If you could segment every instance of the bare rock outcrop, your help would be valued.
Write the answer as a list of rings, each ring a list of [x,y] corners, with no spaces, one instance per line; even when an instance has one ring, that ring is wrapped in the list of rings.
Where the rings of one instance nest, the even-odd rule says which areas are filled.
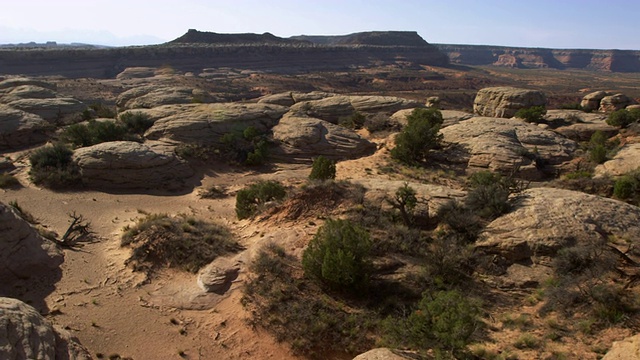
[[[38,115],[45,120],[51,123],[62,122],[67,118],[79,115],[83,111],[88,108],[85,104],[78,100],[73,98],[56,97],[54,98],[29,98],[16,100],[8,103],[11,107]]]
[[[46,133],[52,126],[40,117],[40,116],[13,108],[7,105],[0,104],[0,150],[22,147],[37,144],[43,142],[47,139]]]
[[[181,110],[172,115],[157,120],[154,124],[145,134],[146,139],[162,139],[170,142],[206,145],[218,144],[222,135],[235,131],[242,130],[249,126],[253,126],[258,130],[264,132],[276,125],[279,119],[288,111],[287,107],[277,105],[261,104],[216,103],[212,104],[199,104],[176,106],[166,109],[170,111]]]
[[[618,151],[612,159],[607,161],[602,164],[597,166],[594,172],[596,177],[605,176],[620,176],[636,170],[640,167],[640,143],[636,142],[626,144]]]
[[[0,81],[0,91],[17,87],[22,86],[35,86],[48,89],[53,91],[57,91],[57,87],[54,83],[50,83],[45,81],[28,78],[22,77],[13,77]]]
[[[612,95],[604,91],[597,91],[588,94],[583,97],[580,104],[583,110],[589,112],[599,110],[601,101],[605,96]]]
[[[474,101],[473,109],[476,114],[483,116],[493,117],[510,118],[514,116],[518,110],[535,106],[544,106],[546,103],[546,97],[541,91],[508,87],[492,87],[479,90]]]
[[[618,133],[619,129],[606,123],[607,116],[599,113],[588,113],[578,110],[549,110],[545,117],[546,121],[552,126],[554,131],[574,141],[589,141],[591,137],[595,132],[600,131],[608,137],[613,136]],[[560,123],[560,125],[555,125],[555,123]]]
[[[19,300],[4,297],[0,297],[0,358],[22,360],[30,359],[49,360],[88,360],[92,358],[88,351],[77,342],[68,332],[56,328],[33,308]]]
[[[308,162],[313,158],[321,155],[328,158],[336,160],[361,157],[373,153],[376,146],[353,131],[344,127],[316,118],[300,116],[289,113],[283,117],[273,129],[273,137],[279,144],[279,148],[274,152],[273,157],[285,162]]]
[[[48,88],[32,85],[21,85],[16,87],[7,89],[8,91],[4,94],[0,96],[0,103],[10,103],[17,100],[24,99],[41,99],[54,98],[57,96],[56,92]]]
[[[191,87],[154,85],[146,85],[133,88],[120,94],[116,100],[116,104],[119,109],[153,108],[158,106],[172,104],[206,103],[216,101],[217,99],[204,90],[189,88]]]
[[[184,187],[186,179],[194,175],[193,169],[171,153],[155,149],[149,145],[126,141],[116,141],[103,143],[78,149],[73,153],[73,158],[79,169],[83,183],[91,188],[124,189],[134,189],[138,188],[176,190]]]
[[[640,359],[640,334],[639,334],[626,338],[621,341],[615,341],[612,345],[611,349],[605,355],[601,360],[633,360]]]
[[[64,259],[63,254],[54,243],[40,236],[36,229],[24,220],[20,216],[13,207],[0,203],[0,249],[0,276],[5,284],[11,279],[25,279],[41,275],[58,268]]]
[[[146,78],[150,78],[156,76],[158,68],[152,67],[128,67],[118,74],[116,75],[116,79],[120,80],[135,79]]]
[[[317,91],[307,93],[297,92],[286,92],[268,95],[263,97],[258,100],[258,103],[263,103],[279,105],[286,106],[291,106],[298,102],[307,101],[318,100],[337,95],[336,94]]]
[[[230,288],[231,284],[238,276],[240,269],[240,262],[236,259],[232,259],[220,257],[199,271],[197,280],[198,286],[206,292],[223,293]]]
[[[418,357],[413,353],[405,351],[400,351],[387,348],[377,348],[368,351],[353,358],[353,360],[405,360],[418,359]]]
[[[480,117],[475,117],[442,129],[443,139],[447,143],[456,145],[447,154],[449,161],[465,164],[468,171],[489,170],[499,172],[509,172],[514,166],[520,166],[520,176],[534,180],[544,175],[545,167],[553,168],[562,166],[566,162],[572,159],[572,155],[577,148],[576,143],[553,132],[525,122],[518,119],[511,119]]]
[[[443,118],[443,122],[442,127],[445,127],[453,125],[465,120],[468,120],[476,115],[462,111],[452,110],[440,110]],[[396,112],[390,116],[390,120],[403,126],[407,124],[406,118],[411,114],[414,109],[404,109]]]
[[[297,114],[320,119],[333,123],[338,123],[339,119],[345,117],[349,116],[356,112],[367,113],[374,113],[383,112],[391,114],[399,110],[425,106],[416,101],[396,97],[386,96],[353,96],[337,95],[316,100],[299,102],[291,107],[291,111]]]
[[[604,112],[612,112],[626,108],[631,102],[631,99],[622,93],[612,95],[603,97],[600,101],[599,111]]]
[[[509,263],[530,261],[533,256],[553,256],[561,248],[597,241],[610,236],[626,239],[638,239],[640,235],[640,208],[620,201],[568,190],[549,188],[534,188],[525,191],[515,210],[498,218],[489,224],[481,236],[482,240],[476,243],[475,248],[485,253],[499,255]]]

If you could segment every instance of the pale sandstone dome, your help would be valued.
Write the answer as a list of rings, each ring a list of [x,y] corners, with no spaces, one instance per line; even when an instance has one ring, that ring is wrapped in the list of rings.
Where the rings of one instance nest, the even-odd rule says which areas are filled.
[[[46,132],[51,128],[50,124],[37,115],[13,108],[7,105],[0,104],[0,149],[8,149],[28,146],[44,142],[47,138]]]
[[[89,352],[78,343],[68,332],[56,328],[32,307],[16,299],[0,297],[0,359],[23,359],[56,360],[64,359],[73,360],[88,360],[92,358]]]
[[[172,153],[152,147],[148,144],[126,141],[117,141],[113,142],[107,142],[75,150],[73,157],[74,162],[79,166],[82,182],[89,187],[104,188],[133,189],[137,188],[173,190],[183,188],[186,179],[194,175],[193,169],[187,164],[179,159]]]
[[[532,158],[535,152],[551,166],[560,166],[571,159],[574,152],[577,148],[577,143],[551,131],[546,130],[518,119],[510,119],[483,117],[475,117],[442,129],[443,139],[445,143],[461,145],[461,149],[451,149],[446,155],[450,161],[466,164],[469,171],[489,170],[497,172],[505,172],[511,170],[514,165],[520,165],[521,175],[534,180],[542,175],[536,167],[536,163]]]
[[[613,342],[611,349],[605,355],[601,360],[635,360],[640,359],[640,334],[639,334],[626,338],[621,341],[617,341]]]
[[[421,107],[425,106],[416,101],[390,96],[356,96],[336,95],[317,100],[298,102],[291,107],[291,111],[299,115],[304,115],[324,120],[333,123],[337,123],[340,118],[351,116],[354,112],[371,113],[385,112],[390,114],[402,109]]]
[[[600,101],[599,111],[604,112],[612,112],[618,110],[624,109],[631,103],[631,99],[621,93],[603,97]]]
[[[546,105],[546,97],[541,91],[524,89],[509,87],[492,87],[479,90],[474,101],[473,109],[475,113],[481,116],[506,118],[510,118],[514,116],[518,110],[535,106],[542,106]]]
[[[145,78],[155,77],[158,71],[158,68],[152,67],[128,67],[118,74],[116,75],[116,79],[121,80],[132,79]]]
[[[213,102],[220,100],[212,96],[207,92],[203,90],[190,88],[191,87],[178,86],[156,85],[153,84],[136,87],[126,91],[119,95],[116,100],[116,104],[119,109],[153,108],[161,105],[178,104],[205,103]]]
[[[620,201],[574,191],[551,188],[532,188],[524,192],[514,211],[500,217],[489,224],[481,235],[481,240],[476,243],[476,248],[490,254],[497,254],[507,259],[510,263],[528,261],[534,256],[553,256],[559,249],[601,240],[603,236],[614,236],[615,238],[636,241],[640,236],[640,208]]]
[[[323,120],[310,117],[297,116],[290,113],[283,117],[273,129],[273,139],[279,143],[279,148],[275,150],[272,155],[275,159],[285,162],[308,162],[313,158],[321,155],[328,158],[336,160],[355,158],[371,154],[375,151],[376,145],[363,138],[352,130]]]
[[[620,176],[636,170],[640,167],[640,142],[626,143],[614,156],[613,158],[596,167],[594,173],[596,177],[605,176]],[[634,139],[637,141],[640,139]]]
[[[10,206],[0,203],[0,249],[0,277],[5,286],[10,279],[25,279],[42,275],[55,269],[64,261],[64,255],[53,242],[42,237],[33,226],[21,218],[15,210]]]
[[[588,113],[578,110],[548,110],[545,119],[550,122],[562,120],[568,123],[552,130],[574,141],[589,141],[592,135],[597,131],[604,133],[608,138],[617,134],[619,129],[606,123],[607,115],[596,113]]]
[[[337,94],[318,91],[308,92],[310,93],[294,92],[286,92],[268,95],[261,97],[258,101],[258,103],[263,103],[279,105],[286,106],[291,106],[298,102],[307,101],[318,100],[329,97],[336,96]]]
[[[41,99],[54,98],[57,96],[56,92],[48,88],[32,85],[21,85],[16,87],[5,89],[10,90],[3,95],[0,95],[0,102],[3,103],[10,103],[10,102],[22,99]]]
[[[450,126],[469,119],[476,115],[462,111],[452,110],[439,110],[443,118],[443,122],[442,127]],[[407,124],[406,117],[410,115],[415,109],[403,109],[394,113],[390,116],[390,120],[403,126]]]
[[[28,85],[40,87],[49,89],[53,91],[57,90],[56,84],[51,83],[44,81],[21,77],[17,77],[13,78],[9,78],[0,82],[0,91],[5,91],[3,90],[21,86]]]
[[[10,102],[8,105],[20,110],[38,115],[50,123],[54,123],[63,119],[69,116],[76,115],[87,109],[87,106],[79,100],[72,98],[61,98],[27,99],[21,99]]]
[[[594,111],[600,109],[600,102],[605,96],[612,95],[604,91],[595,91],[584,96],[580,104],[584,111]]]
[[[288,108],[276,105],[262,104],[217,103],[213,104],[193,104],[176,106],[166,109],[170,113],[176,111],[174,114],[158,119],[150,129],[144,134],[147,139],[161,139],[169,142],[208,145],[219,144],[221,137],[225,134],[237,131],[241,131],[249,126],[253,126],[259,131],[265,132],[277,124],[278,120],[287,112]]]
[[[412,357],[412,353],[404,352],[387,348],[376,348],[368,351],[353,358],[353,360],[405,360],[416,359],[415,354]]]

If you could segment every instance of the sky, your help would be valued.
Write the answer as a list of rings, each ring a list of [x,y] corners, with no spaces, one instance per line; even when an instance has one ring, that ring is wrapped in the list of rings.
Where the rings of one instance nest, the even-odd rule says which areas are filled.
[[[270,33],[283,37],[298,35],[339,35],[365,31],[416,31],[429,43],[495,45],[525,47],[605,49],[627,49],[640,50],[640,1],[634,0],[407,0],[196,0],[4,0],[0,8],[0,44],[30,42],[86,43],[116,46],[158,44],[177,38],[190,29],[221,33]]]

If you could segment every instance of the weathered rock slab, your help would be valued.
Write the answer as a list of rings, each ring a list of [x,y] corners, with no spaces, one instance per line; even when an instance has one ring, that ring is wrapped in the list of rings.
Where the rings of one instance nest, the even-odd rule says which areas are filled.
[[[240,270],[240,263],[237,259],[218,258],[206,266],[199,272],[197,282],[200,288],[207,292],[222,293],[226,292],[237,277]]]
[[[639,334],[623,339],[625,340],[614,342],[610,350],[605,355],[601,360],[635,360],[640,359],[640,334]]]
[[[541,91],[524,89],[509,87],[492,87],[479,90],[474,101],[473,109],[475,114],[482,116],[506,118],[510,118],[514,116],[518,110],[535,106],[544,106],[546,103],[546,97]]]
[[[40,116],[16,109],[9,106],[0,104],[0,149],[4,149],[17,148],[36,144],[44,142],[47,138],[46,132],[51,128],[51,125],[40,117]]]
[[[605,176],[620,176],[636,170],[640,167],[640,142],[626,144],[614,155],[613,159],[607,161],[595,168],[594,174],[596,177]]]

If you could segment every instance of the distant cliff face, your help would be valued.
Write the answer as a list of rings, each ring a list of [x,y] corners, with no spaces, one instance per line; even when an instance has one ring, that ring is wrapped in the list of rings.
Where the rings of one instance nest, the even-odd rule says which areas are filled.
[[[414,32],[377,32],[353,34],[335,38],[323,37],[324,42],[314,42],[306,39],[280,38],[268,33],[262,34],[221,34],[189,30],[186,34],[175,40],[162,45],[102,49],[94,48],[79,49],[69,48],[35,49],[0,49],[0,74],[61,75],[69,77],[111,77],[128,67],[144,66],[155,67],[168,65],[178,70],[198,72],[204,68],[229,67],[287,73],[324,70],[346,70],[355,66],[377,65],[402,61],[422,65],[443,66],[448,64],[448,57],[434,46],[429,44]]]
[[[629,72],[640,72],[640,51],[620,50],[549,49],[539,48],[520,48],[474,45],[459,45],[435,44],[438,49],[449,56],[451,63],[463,65],[491,65],[525,69],[530,68],[579,69],[594,71]]]

